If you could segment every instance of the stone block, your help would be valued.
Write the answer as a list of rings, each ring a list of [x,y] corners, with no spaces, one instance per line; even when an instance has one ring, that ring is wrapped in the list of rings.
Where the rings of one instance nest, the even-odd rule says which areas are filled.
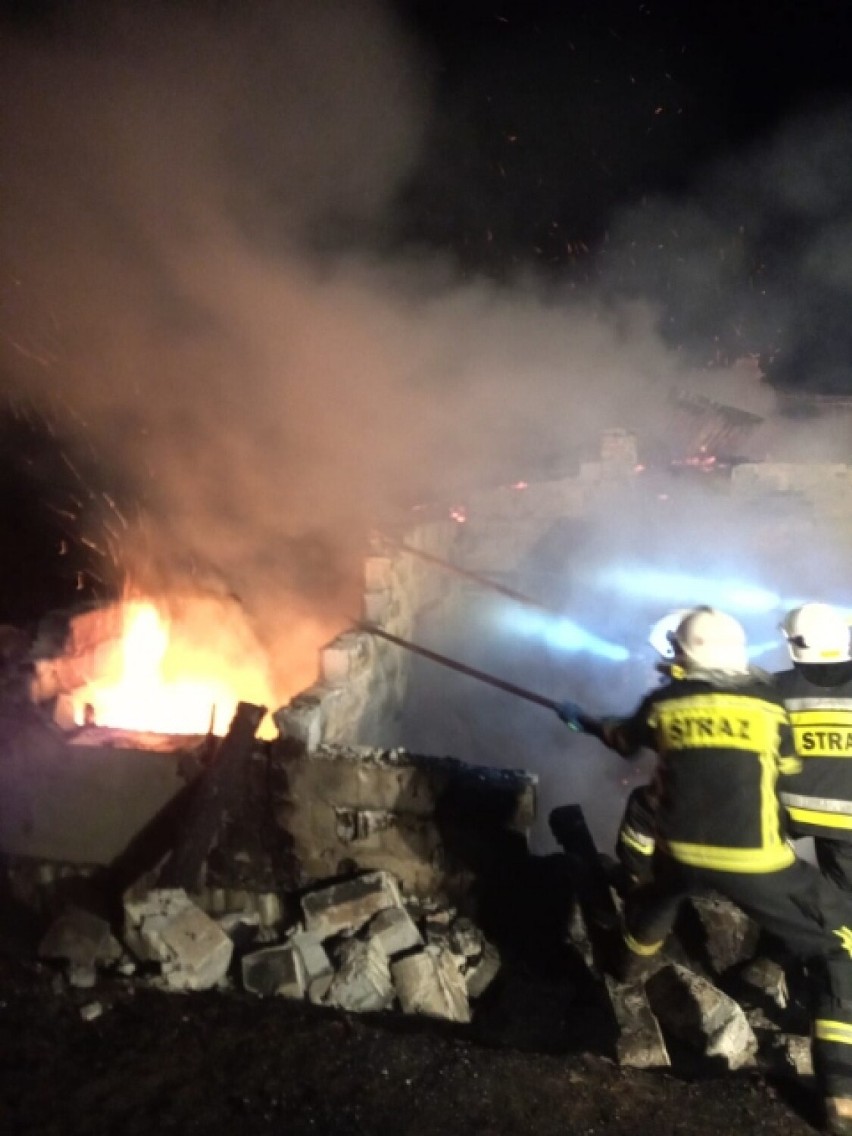
[[[665,967],[648,979],[646,987],[651,1007],[663,1028],[708,1058],[719,1058],[732,1070],[753,1065],[759,1045],[742,1007],[707,980],[676,964]]]
[[[387,907],[375,915],[370,922],[368,928],[369,939],[379,942],[384,952],[389,958],[406,951],[423,945],[422,937],[416,925],[404,907]]]
[[[794,1034],[779,1034],[774,1039],[770,1048],[769,1061],[770,1069],[777,1074],[800,1079],[813,1077],[813,1066],[812,1043],[810,1037]]]
[[[73,963],[68,966],[67,975],[67,979],[70,986],[81,989],[91,989],[97,984],[97,973],[94,966],[90,966]]]
[[[305,894],[301,902],[307,930],[312,932],[322,941],[343,931],[356,931],[384,908],[401,905],[401,897],[396,883],[388,873],[379,871],[364,874]]]
[[[321,744],[323,733],[323,710],[324,702],[329,693],[329,688],[316,684],[294,698],[286,705],[276,710],[272,716],[281,737],[292,739],[302,744],[309,753],[314,750]]]
[[[363,597],[363,610],[365,620],[382,626],[392,611],[392,594],[388,589],[379,591],[367,591]]]
[[[671,1062],[659,1024],[651,1009],[645,989],[641,984],[621,984],[606,975],[605,981],[610,1002],[619,1032],[616,1048],[618,1062],[621,1066],[636,1068],[656,1068],[670,1066]]]
[[[321,1001],[325,996],[334,977],[334,968],[318,936],[308,931],[297,931],[289,937],[287,945],[292,947],[300,957],[305,978],[306,987],[312,1001]]]
[[[753,958],[760,935],[760,926],[738,907],[726,899],[719,897],[696,896],[691,898],[690,902],[700,921],[705,937],[705,950],[714,973],[721,975],[734,966]]]
[[[465,981],[468,997],[472,999],[480,997],[496,978],[501,968],[501,958],[497,947],[484,940],[482,952],[477,962],[465,972]]]
[[[111,935],[109,922],[81,908],[72,908],[61,915],[51,924],[38,946],[38,954],[40,958],[64,960],[75,967],[95,969],[95,965],[117,961],[121,954],[121,947]]]
[[[740,973],[740,978],[749,986],[757,990],[782,1011],[789,1004],[789,993],[786,974],[783,966],[775,960],[764,956],[759,956],[751,961]]]
[[[338,686],[348,682],[368,665],[370,658],[370,642],[368,636],[361,632],[349,631],[338,636],[320,651],[320,670],[322,681],[331,686]]]
[[[217,924],[190,900],[183,889],[156,889],[139,898],[125,899],[125,941],[129,949],[141,959],[159,962],[166,986],[178,990],[199,990],[211,988],[224,978],[230,964],[234,943]]]
[[[299,999],[303,998],[307,989],[305,970],[300,953],[290,944],[274,946],[257,951],[243,957],[241,961],[242,984],[246,990],[261,997],[278,996]]]
[[[365,591],[370,592],[383,591],[393,588],[393,562],[390,557],[382,556],[371,556],[364,559],[364,569]]]
[[[341,949],[338,969],[332,981],[325,999],[327,1003],[351,1012],[374,1012],[386,1009],[393,1003],[395,995],[387,957],[378,941],[352,939],[344,943]]]
[[[427,946],[425,950],[417,954],[407,956],[391,964],[391,972],[403,1012],[413,1014],[421,1014],[461,1022],[470,1022],[470,1012],[466,983],[451,953],[436,946]]]
[[[470,918],[458,917],[452,924],[449,931],[449,939],[452,950],[467,959],[478,957],[483,951],[484,941],[482,933]]]

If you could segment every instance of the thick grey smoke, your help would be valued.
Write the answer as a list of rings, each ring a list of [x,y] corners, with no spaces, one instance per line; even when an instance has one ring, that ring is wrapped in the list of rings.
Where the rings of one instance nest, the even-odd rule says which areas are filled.
[[[671,390],[687,388],[766,415],[774,398],[755,370],[726,364],[762,350],[760,330],[776,324],[787,337],[798,313],[793,292],[746,307],[748,324],[731,349],[732,297],[761,284],[752,233],[764,231],[742,163],[726,178],[721,213],[711,192],[691,203],[657,202],[614,223],[607,248],[614,283],[597,296],[542,288],[532,276],[501,286],[462,278],[451,259],[379,255],[397,192],[416,165],[431,112],[427,65],[380,0],[306,0],[281,4],[81,4],[51,38],[6,37],[1,58],[6,94],[0,114],[1,368],[8,395],[26,395],[95,449],[134,505],[116,552],[128,574],[143,573],[142,547],[159,575],[183,572],[236,592],[259,619],[277,660],[309,652],[358,608],[359,554],[368,526],[421,500],[457,499],[471,486],[558,475],[610,425],[633,427],[649,439],[665,433]],[[849,279],[825,225],[797,261],[834,288]],[[654,522],[657,560],[670,565],[683,541],[676,517]],[[760,193],[782,182],[788,211],[814,202],[804,178],[778,174]],[[748,525],[719,516],[715,538],[741,548]],[[726,351],[682,351],[680,342],[712,342],[714,319],[726,335]],[[731,202],[745,211],[743,240],[728,239]],[[615,559],[624,551],[598,539],[598,548]],[[486,736],[499,749],[499,715]],[[677,515],[700,513],[703,497]]]
[[[353,600],[354,556],[370,520],[402,505],[510,474],[531,477],[614,422],[642,426],[672,386],[693,381],[655,331],[658,312],[632,300],[610,307],[540,292],[531,280],[508,289],[460,280],[450,264],[378,260],[367,252],[414,162],[428,118],[429,90],[417,51],[378,2],[315,1],[277,5],[77,5],[53,37],[5,39],[2,62],[7,90],[2,116],[3,373],[10,393],[25,393],[89,439],[144,510],[145,526],[130,524],[165,565],[190,564],[197,575],[214,574],[274,624],[275,605],[288,596],[306,596],[337,618]],[[125,551],[130,569],[142,570],[138,554]]]

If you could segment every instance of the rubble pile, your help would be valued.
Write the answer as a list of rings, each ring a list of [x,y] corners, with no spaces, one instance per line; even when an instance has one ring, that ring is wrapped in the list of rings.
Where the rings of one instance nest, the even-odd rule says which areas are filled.
[[[636,1068],[666,1068],[676,1063],[671,1054],[677,1049],[680,1064],[685,1053],[690,1060],[733,1071],[752,1068],[783,1075],[812,1076],[804,978],[798,967],[775,942],[764,940],[756,923],[723,897],[696,897],[687,900],[672,938],[642,979],[619,983],[597,965],[596,930],[576,906],[569,927],[569,939],[605,985],[617,1028],[616,1053],[620,1066]]]
[[[176,993],[216,989],[223,997],[243,992],[263,999],[286,998],[353,1013],[399,1012],[466,1024],[475,1020],[481,996],[493,986],[498,1000],[513,966],[472,920],[443,903],[407,895],[389,871],[367,871],[319,883],[299,896],[297,917],[274,932],[253,912],[236,912],[214,918],[198,908],[181,888],[157,888],[125,895],[122,928],[116,935],[106,919],[81,908],[70,908],[51,924],[39,947],[39,957],[62,965],[65,983],[89,991],[106,977]],[[587,878],[566,911],[564,948],[610,1008],[615,1058],[622,1067],[649,1069],[687,1066],[692,1070],[757,1070],[808,1079],[812,1073],[803,980],[796,966],[766,943],[753,921],[722,897],[696,897],[686,903],[672,940],[642,980],[618,983],[606,970],[604,944],[618,934],[618,894],[608,888],[614,920],[606,919],[600,894],[593,901]],[[562,1015],[582,1015],[582,998],[566,984]],[[93,1019],[104,1011],[100,1000],[80,1008]]]
[[[328,883],[305,894],[301,901],[302,918],[273,943],[255,915],[232,914],[218,919],[206,915],[180,888],[157,888],[125,898],[121,943],[106,920],[82,908],[71,908],[51,924],[38,949],[40,958],[62,964],[68,984],[80,988],[95,987],[99,972],[119,975],[166,991],[233,990],[235,986],[256,996],[295,998],[356,1013],[392,1010],[462,1022],[471,1021],[471,1001],[483,994],[500,969],[499,954],[470,919],[457,916],[453,909],[417,900],[404,903],[398,883],[388,872],[369,872]]]

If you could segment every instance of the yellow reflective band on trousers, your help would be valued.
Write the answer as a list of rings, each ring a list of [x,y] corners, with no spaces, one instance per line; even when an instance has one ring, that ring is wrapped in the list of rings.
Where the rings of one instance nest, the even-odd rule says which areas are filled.
[[[811,709],[791,712],[790,716],[793,727],[796,751],[803,760],[812,757],[825,758],[852,758],[852,713],[848,710]]]
[[[620,842],[635,851],[643,855],[650,856],[654,854],[656,842],[654,838],[646,835],[637,833],[635,830],[624,828],[619,834],[619,838]]]
[[[785,842],[774,843],[761,848],[734,848],[703,845],[672,841],[666,844],[666,850],[677,861],[695,867],[748,874],[759,874],[781,870],[794,862],[796,858],[794,850]],[[773,810],[772,819],[776,816]]]
[[[623,933],[623,938],[626,945],[632,953],[645,957],[653,956],[661,950],[665,940],[661,940],[652,944],[644,944],[637,940],[625,929]]]
[[[814,1021],[814,1036],[816,1040],[852,1046],[852,1025],[842,1022],[820,1019]]]

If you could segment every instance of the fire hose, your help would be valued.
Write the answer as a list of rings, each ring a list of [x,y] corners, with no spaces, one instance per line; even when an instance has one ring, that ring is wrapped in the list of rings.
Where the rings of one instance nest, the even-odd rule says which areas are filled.
[[[571,704],[548,697],[467,665],[395,635],[368,621],[360,621],[355,624],[356,629],[368,633],[445,667],[484,683],[502,691],[553,711],[564,719],[566,707],[571,706],[571,718],[578,723],[577,728],[588,730],[593,729],[594,719],[584,714]]]
[[[378,534],[381,540],[392,548],[404,552],[417,558],[510,599],[517,603],[543,611],[551,615],[559,614],[554,608],[472,571],[464,569],[430,553],[418,549],[404,542],[383,534]]]

